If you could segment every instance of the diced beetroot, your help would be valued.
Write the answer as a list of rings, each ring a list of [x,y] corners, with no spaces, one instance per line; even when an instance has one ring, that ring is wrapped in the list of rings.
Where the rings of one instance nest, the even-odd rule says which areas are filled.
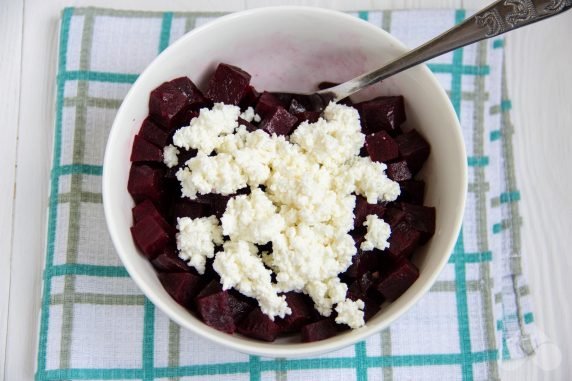
[[[260,94],[253,86],[249,86],[247,91],[240,103],[240,106],[243,111],[249,107],[251,107],[255,108],[257,103],[260,96]]]
[[[352,264],[348,268],[344,274],[345,276],[353,279],[357,278],[361,276],[365,273],[369,271],[373,272],[379,268],[379,257],[381,254],[379,250],[366,251],[362,252],[359,250],[352,258]]]
[[[200,297],[200,294],[195,300],[195,304],[199,315],[202,319],[204,323],[220,331],[228,333],[235,333],[236,327],[232,315],[229,300],[229,295],[226,290],[206,296]]]
[[[132,215],[135,224],[148,216],[152,216],[156,219],[162,217],[161,214],[151,200],[144,200],[132,208]]]
[[[251,123],[241,118],[238,118],[238,124],[246,127],[247,131],[252,132],[253,132],[258,129],[258,127]]]
[[[135,135],[130,160],[133,162],[163,162],[163,150],[155,145],[149,142],[139,135]]]
[[[143,121],[143,122],[139,132],[139,135],[149,142],[155,145],[161,149],[166,145],[169,139],[169,134],[159,127],[148,117]]]
[[[366,296],[361,300],[363,301],[365,305],[364,310],[364,318],[365,322],[367,322],[379,312],[381,308],[381,304],[372,298],[368,296]]]
[[[228,202],[232,196],[230,195],[224,195],[218,194],[212,193],[214,194],[201,195],[195,200],[196,202],[203,203],[210,205],[212,214],[213,214],[220,219],[226,210],[226,206]]]
[[[380,218],[384,217],[385,210],[385,206],[381,204],[369,204],[365,198],[360,196],[356,196],[356,205],[354,209],[354,228],[357,229],[363,227],[363,223],[365,222],[368,215],[376,215]]]
[[[256,300],[247,297],[240,293],[233,290],[229,290],[228,294],[231,314],[233,319],[236,324],[243,318],[252,310],[256,307]]]
[[[401,208],[405,213],[405,218],[409,225],[421,233],[420,245],[426,242],[435,234],[435,229],[436,211],[434,207],[429,207],[404,203],[400,203]]]
[[[302,327],[301,332],[301,342],[312,342],[326,339],[331,337],[337,334],[337,330],[335,325],[330,319],[325,319],[309,324]]]
[[[298,120],[297,124],[299,124],[305,121],[309,123],[314,123],[318,121],[321,115],[321,112],[315,111],[304,111],[306,112],[302,112],[294,114],[294,115]]]
[[[419,245],[421,237],[421,233],[410,225],[407,221],[403,221],[394,228],[392,229],[390,238],[387,240],[390,246],[386,251],[395,257],[405,257],[411,254]]]
[[[169,242],[170,238],[170,234],[161,223],[150,215],[131,227],[131,232],[135,243],[145,256],[151,260],[155,258],[166,246]]]
[[[266,118],[261,121],[260,128],[264,130],[270,134],[274,133],[278,135],[289,135],[298,121],[296,117],[289,113],[282,107],[278,107],[270,114]]]
[[[209,82],[206,94],[207,98],[214,102],[220,102],[231,105],[239,105],[240,101],[248,93],[251,76],[240,68],[228,64],[220,63],[214,73]]]
[[[255,108],[255,112],[262,118],[266,118],[267,116],[272,114],[278,107],[282,106],[281,102],[271,93],[265,91],[259,98],[257,104]]]
[[[165,289],[177,303],[187,308],[191,307],[194,298],[200,286],[200,276],[187,272],[180,272],[176,273],[159,273],[158,276],[161,283]]]
[[[173,84],[169,82],[166,82],[161,85],[151,92],[149,102],[149,114],[159,125],[167,131],[169,131],[175,127],[180,121],[189,107],[189,104],[187,96]]]
[[[400,223],[405,220],[405,212],[399,208],[398,207],[397,208],[395,203],[392,203],[386,210],[384,217],[384,221],[389,224],[392,230]]]
[[[180,90],[187,99],[188,104],[193,110],[197,110],[201,108],[211,106],[211,102],[207,99],[193,82],[187,77],[180,77],[170,81],[176,88]]]
[[[412,179],[412,174],[409,169],[406,160],[401,161],[387,164],[387,168],[386,173],[389,178],[395,181],[403,181]]]
[[[154,268],[159,272],[167,272],[171,273],[178,272],[193,272],[194,270],[184,261],[178,257],[176,250],[173,246],[169,245],[162,250],[158,256],[151,261]]]
[[[399,153],[401,157],[407,161],[408,167],[413,174],[415,174],[420,170],[430,154],[430,146],[426,140],[414,129],[395,138],[395,140],[399,148]]]
[[[285,294],[286,296],[286,301],[292,312],[290,315],[286,315],[283,319],[276,319],[277,323],[280,327],[282,332],[287,333],[297,332],[302,326],[310,321],[314,312],[311,300],[306,295],[295,292],[289,292]]]
[[[161,183],[162,171],[147,165],[132,165],[129,176],[128,185],[128,191],[136,202],[142,201],[143,199],[148,198],[154,201],[159,201],[161,197],[162,191]]]
[[[207,283],[199,293],[197,296],[197,299],[223,292],[221,283],[218,280],[214,279]]]
[[[358,299],[363,299],[366,295],[370,287],[373,285],[374,281],[373,274],[369,271],[367,271],[361,275],[354,281],[348,286],[347,297],[354,301]]]
[[[373,161],[386,163],[397,158],[399,154],[398,150],[398,146],[394,139],[385,131],[381,131],[366,136],[365,145],[369,156]]]
[[[425,188],[425,182],[422,180],[406,180],[399,183],[400,185],[401,193],[399,197],[398,196],[398,201],[407,202],[412,204],[421,205],[423,204]]]
[[[355,105],[360,114],[363,133],[368,134],[374,133],[383,130],[387,131],[392,136],[396,136],[401,133],[400,125],[406,120],[403,96],[391,96],[389,97],[380,97],[364,102],[359,103]]]
[[[382,279],[376,286],[376,290],[388,300],[393,301],[403,294],[415,281],[419,276],[419,272],[416,266],[407,259],[402,259],[392,273]]]
[[[277,323],[273,321],[261,311],[259,307],[255,307],[245,318],[241,320],[237,326],[237,331],[245,336],[270,342],[274,341],[280,332],[280,328]]]
[[[198,202],[184,198],[175,201],[172,206],[172,210],[173,220],[176,224],[177,218],[188,217],[194,219],[198,218],[205,217],[212,215],[212,211],[210,205],[204,203]]]

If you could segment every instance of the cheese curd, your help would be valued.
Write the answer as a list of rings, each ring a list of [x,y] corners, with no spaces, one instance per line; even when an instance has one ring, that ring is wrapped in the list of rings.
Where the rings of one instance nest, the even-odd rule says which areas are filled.
[[[367,228],[367,232],[365,236],[365,241],[361,243],[360,248],[365,251],[370,251],[374,249],[384,250],[389,247],[388,238],[390,237],[391,231],[390,226],[376,215],[368,215],[364,224]]]
[[[170,145],[168,145],[164,147],[163,152],[164,162],[167,167],[170,168],[174,167],[178,165],[178,157],[179,151],[176,146]]]
[[[352,236],[348,234],[354,224],[355,194],[362,195],[371,203],[395,200],[400,192],[399,185],[385,176],[386,165],[358,156],[365,138],[361,131],[358,112],[352,107],[330,103],[317,123],[302,122],[289,138],[268,134],[260,129],[250,133],[244,126],[238,126],[237,119],[257,120],[253,109],[247,109],[242,115],[237,107],[218,104],[211,110],[201,110],[200,115],[174,134],[175,147],[198,149],[197,156],[189,160],[177,173],[183,195],[192,199],[208,193],[231,195],[249,185],[250,195],[238,195],[231,198],[222,217],[218,232],[228,237],[223,250],[214,255],[213,269],[220,275],[224,289],[233,288],[257,300],[262,311],[272,319],[276,316],[283,317],[291,312],[280,293],[292,291],[306,293],[312,298],[316,310],[324,316],[330,316],[335,307],[340,321],[354,328],[363,325],[363,302],[346,300],[347,285],[339,280],[339,275],[349,267],[357,250]],[[388,243],[389,227],[383,221],[368,216],[368,233],[363,247],[382,247]],[[187,242],[186,257],[193,257],[192,249],[198,251],[196,262],[213,256],[201,243],[192,248]],[[259,253],[257,245],[272,243],[272,252]],[[218,244],[218,234],[210,233],[207,238]]]
[[[184,260],[188,261],[188,265],[194,267],[199,274],[203,274],[205,270],[206,259],[214,257],[215,244],[222,245],[223,241],[222,230],[216,217],[211,216],[194,219],[187,217],[177,218],[177,228],[176,241],[179,252],[179,257]]]
[[[347,324],[349,327],[354,329],[362,326],[365,324],[364,319],[364,310],[365,305],[363,301],[359,299],[357,301],[353,301],[349,299],[347,299],[339,303],[338,303],[335,309],[337,313],[337,316],[335,320],[337,324]]]

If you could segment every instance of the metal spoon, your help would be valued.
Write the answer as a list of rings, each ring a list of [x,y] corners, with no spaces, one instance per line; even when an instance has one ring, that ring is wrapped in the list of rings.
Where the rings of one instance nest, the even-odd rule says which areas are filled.
[[[366,87],[440,55],[461,47],[508,32],[513,30],[551,17],[564,12],[572,8],[572,0],[499,0],[465,20],[465,21],[419,47],[409,52],[380,68],[364,74],[339,85],[310,94],[303,95],[305,101],[321,108],[331,101],[339,101],[353,94]],[[293,95],[298,99],[302,95]]]

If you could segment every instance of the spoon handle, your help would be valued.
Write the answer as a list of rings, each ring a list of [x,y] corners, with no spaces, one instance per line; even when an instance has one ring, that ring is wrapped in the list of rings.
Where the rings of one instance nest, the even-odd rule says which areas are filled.
[[[468,18],[463,22],[435,38],[380,68],[364,74],[358,77],[334,87],[317,92],[322,97],[338,101],[372,84],[445,53],[481,40],[487,39],[548,18],[564,12],[572,8],[572,0],[499,0]]]

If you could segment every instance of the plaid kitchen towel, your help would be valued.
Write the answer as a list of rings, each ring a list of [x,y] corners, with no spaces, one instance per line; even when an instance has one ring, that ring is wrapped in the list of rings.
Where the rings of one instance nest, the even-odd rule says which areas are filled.
[[[320,357],[288,360],[250,356],[217,346],[178,327],[144,297],[121,265],[106,230],[101,195],[102,160],[107,136],[119,104],[138,75],[158,53],[190,29],[216,18],[219,14],[135,12],[88,8],[66,8],[62,14],[57,81],[55,136],[37,371],[37,380],[99,380],[122,379],[153,380],[393,380],[498,380],[501,360],[531,355],[537,345],[527,283],[523,278],[520,253],[520,196],[515,179],[512,145],[511,103],[507,96],[503,68],[504,39],[492,39],[431,60],[429,66],[449,94],[460,120],[467,148],[469,171],[468,197],[463,226],[450,260],[432,289],[415,307],[384,331],[360,343]],[[387,30],[410,46],[416,46],[466,18],[465,10],[385,11],[358,12],[353,14]]]

